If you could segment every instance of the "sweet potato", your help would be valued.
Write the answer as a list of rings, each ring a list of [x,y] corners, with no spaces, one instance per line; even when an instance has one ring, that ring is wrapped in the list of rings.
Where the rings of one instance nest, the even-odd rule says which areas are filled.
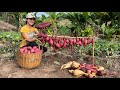
[[[101,71],[106,69],[105,68],[101,66],[97,66],[97,71]]]
[[[88,78],[92,78],[97,76],[96,75],[95,73],[90,73],[92,74],[88,74]]]
[[[52,39],[50,37],[49,44],[52,45],[54,44],[52,43],[54,43]]]
[[[20,48],[20,52],[24,52],[24,49],[22,48]]]
[[[62,65],[60,69],[61,71],[61,69],[70,68],[72,64],[72,61],[71,61],[67,63]]]
[[[39,52],[39,49],[38,48],[34,50],[35,53]]]
[[[85,71],[83,72],[87,73],[87,69],[83,67],[84,68],[80,68],[80,70]]]
[[[84,39],[84,44],[83,42],[85,48],[87,45],[87,41],[88,40]]]
[[[34,46],[33,49],[37,49],[37,46]]]
[[[74,61],[73,60],[71,67],[74,69],[76,69],[80,67],[80,63],[78,63]]]
[[[58,48],[60,48],[60,44],[58,43],[55,44],[56,48],[60,49]]]
[[[27,53],[28,51],[26,48],[24,52]]]
[[[27,52],[29,55],[31,53],[29,49]]]
[[[85,68],[86,63],[84,63],[80,65],[80,68]]]
[[[35,49],[31,49],[31,53],[34,53],[35,51]]]
[[[85,40],[84,36],[83,38],[82,36],[81,40],[84,45]]]
[[[45,41],[47,42],[51,39],[49,37],[46,37]]]
[[[87,39],[87,44],[90,44],[92,41],[92,39],[90,38]]]
[[[89,75],[81,70],[77,69],[73,70],[69,70],[69,72],[73,74],[74,76],[78,76],[87,75],[85,76]]]
[[[36,28],[41,29],[45,27],[48,27],[52,24],[49,22],[43,22],[41,23],[40,23],[35,26]]]

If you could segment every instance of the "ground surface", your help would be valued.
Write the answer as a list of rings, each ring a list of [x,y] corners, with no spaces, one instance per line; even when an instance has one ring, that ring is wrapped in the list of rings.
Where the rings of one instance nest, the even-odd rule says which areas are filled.
[[[6,30],[7,31],[8,30],[9,31],[13,29],[16,29],[16,27],[10,24],[3,21],[0,21],[0,30]]]
[[[16,60],[7,60],[1,59],[0,62],[0,78],[74,78],[74,76],[73,76],[69,73],[67,69],[60,70],[61,65],[67,63],[68,61],[72,61],[74,60],[80,63],[87,62],[85,63],[89,63],[91,62],[91,58],[87,56],[83,58],[85,59],[83,60],[82,60],[74,55],[73,53],[72,56],[69,52],[69,54],[65,52],[61,54],[62,53],[58,53],[54,55],[52,53],[53,57],[51,57],[51,53],[49,51],[48,53],[43,55],[42,61],[40,65],[37,68],[29,70],[22,68],[18,66]],[[107,69],[107,70],[113,72],[109,75],[97,77],[100,78],[119,78],[120,76],[119,72],[118,72],[120,68],[119,69],[119,64],[118,62],[113,64],[113,66],[106,66],[110,64],[107,64],[103,63],[107,61],[107,59],[103,60],[105,59],[98,59],[102,61],[100,62],[104,62],[99,64],[103,66]]]

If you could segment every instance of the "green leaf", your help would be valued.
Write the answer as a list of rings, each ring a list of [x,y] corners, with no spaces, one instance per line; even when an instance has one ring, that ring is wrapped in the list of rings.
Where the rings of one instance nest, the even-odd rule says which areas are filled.
[[[105,30],[105,24],[104,22],[101,26],[102,31],[104,32]]]

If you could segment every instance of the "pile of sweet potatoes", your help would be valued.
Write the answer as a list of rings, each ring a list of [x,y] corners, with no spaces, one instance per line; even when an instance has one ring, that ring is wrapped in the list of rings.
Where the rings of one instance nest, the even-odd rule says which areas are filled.
[[[32,47],[30,46],[26,46],[21,48],[20,49],[20,53],[25,54],[26,53],[30,54],[31,53],[39,53],[43,51],[41,50],[36,46]]]
[[[91,78],[104,75],[106,74],[105,68],[101,66],[93,65],[84,63],[82,64],[79,63],[74,61],[71,61],[67,63],[62,65],[61,68],[62,69],[68,68],[69,70],[68,71],[72,74],[77,77],[86,77]]]

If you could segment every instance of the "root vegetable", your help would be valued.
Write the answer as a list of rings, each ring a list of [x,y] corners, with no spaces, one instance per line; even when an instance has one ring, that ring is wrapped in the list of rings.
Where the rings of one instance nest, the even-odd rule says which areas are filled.
[[[84,45],[85,38],[82,37],[81,40]]]
[[[73,39],[73,43],[76,44],[76,39]]]
[[[102,75],[101,71],[97,71],[97,73],[95,73],[99,76],[103,76]]]
[[[71,73],[73,73],[74,70],[67,70]]]
[[[71,42],[68,44],[71,46],[74,44]]]
[[[96,74],[94,73],[90,74],[88,74],[88,78],[91,78],[96,77]]]
[[[100,71],[96,71],[98,72],[96,73],[98,76],[107,75],[107,72],[104,70]]]
[[[80,70],[85,71],[83,72],[87,73],[87,69],[85,68],[80,68]]]
[[[85,67],[87,69],[91,69],[92,67],[92,65],[88,64],[86,64]]]
[[[24,49],[24,50],[28,48],[26,46],[22,48]]]
[[[91,74],[91,70],[87,70],[87,74]]]
[[[70,68],[72,64],[72,61],[71,61],[67,63],[62,65],[60,69],[61,71],[61,69]]]
[[[48,27],[52,24],[49,22],[43,22],[41,23],[40,23],[35,26],[36,28],[41,29],[45,27]]]
[[[58,48],[60,48],[60,44],[57,43],[55,44],[56,48],[60,49]]]
[[[30,46],[28,46],[27,49],[31,50],[33,48]]]
[[[85,75],[85,76],[89,75],[81,70],[77,69],[73,70],[69,70],[69,72],[73,74],[75,76],[80,76]]]
[[[26,48],[24,52],[27,53],[28,51]]]
[[[24,48],[20,48],[20,52],[24,52]]]
[[[73,39],[69,39],[69,43],[73,43]]]
[[[33,49],[31,49],[31,53],[34,53],[36,51]]]
[[[48,42],[50,38],[48,37],[46,37],[45,41]]]
[[[69,43],[69,40],[67,38],[66,43]]]
[[[84,44],[83,42],[85,48],[87,45],[87,41],[88,40],[84,39]]]
[[[53,40],[51,38],[49,41],[50,46],[51,45],[53,45]]]
[[[43,34],[42,37],[45,38],[47,37],[47,34]]]
[[[79,42],[76,42],[76,45],[79,45]]]
[[[60,43],[60,47],[63,47],[63,43]]]
[[[37,46],[34,46],[33,49],[37,49]]]
[[[71,67],[74,69],[76,69],[80,67],[80,63],[78,63],[74,61],[73,60]]]
[[[38,38],[41,38],[42,37],[42,33],[39,33],[38,36]]]
[[[101,66],[97,66],[97,71],[101,71],[106,69],[105,68]]]
[[[26,53],[30,54],[31,53],[36,53],[40,51],[39,47],[38,49],[37,46],[32,47],[30,46],[25,46],[27,47],[20,48],[20,52],[23,54]]]
[[[95,69],[90,69],[92,73],[97,73],[97,70]]]
[[[87,44],[90,44],[92,41],[92,39],[90,38],[87,39]]]
[[[67,44],[68,43],[64,42],[63,47],[64,48],[66,48]]]
[[[30,54],[31,53],[28,49],[27,53]]]
[[[80,65],[80,68],[85,68],[86,63],[84,63]]]
[[[79,45],[82,46],[82,42],[80,41],[79,40]]]
[[[76,38],[76,42],[79,42],[81,40],[78,38]]]
[[[37,49],[35,49],[34,53],[35,51],[35,53],[39,52],[39,51],[38,47]]]

